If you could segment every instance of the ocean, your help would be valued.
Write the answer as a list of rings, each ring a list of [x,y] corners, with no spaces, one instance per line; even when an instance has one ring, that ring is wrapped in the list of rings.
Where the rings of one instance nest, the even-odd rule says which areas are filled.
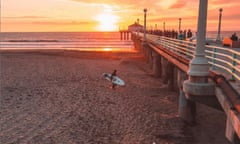
[[[240,31],[221,31],[220,33],[220,37],[222,40],[226,37],[231,37],[234,32],[237,34],[238,38],[240,38]],[[217,36],[217,31],[207,31],[206,36],[208,39],[216,40]]]
[[[130,35],[128,40],[121,40],[120,32],[0,32],[0,45],[1,49],[59,49],[89,51],[133,51],[133,43],[131,40]],[[221,38],[230,37],[235,31],[221,31]],[[217,31],[208,31],[207,34],[207,38],[216,39],[217,35]],[[237,35],[240,36],[240,31],[236,31]]]
[[[133,50],[133,43],[130,38],[130,33],[129,35],[129,39],[127,40],[121,40],[121,37],[119,32],[1,32],[0,35],[0,45],[1,49],[64,49],[68,50],[95,51],[129,51]]]

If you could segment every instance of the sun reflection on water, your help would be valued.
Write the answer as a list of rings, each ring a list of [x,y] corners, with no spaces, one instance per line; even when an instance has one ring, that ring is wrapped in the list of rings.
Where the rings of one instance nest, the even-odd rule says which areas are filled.
[[[105,51],[113,51],[113,49],[108,47],[106,47],[101,50]]]

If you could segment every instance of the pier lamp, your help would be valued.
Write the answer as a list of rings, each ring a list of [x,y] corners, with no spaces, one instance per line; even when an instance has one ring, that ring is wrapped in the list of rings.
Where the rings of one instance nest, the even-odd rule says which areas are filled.
[[[179,18],[179,32],[180,34],[181,26],[181,20],[183,19]]]
[[[203,103],[207,103],[208,101],[216,99],[215,98],[215,84],[210,81],[208,81],[209,71],[209,67],[207,58],[205,56],[205,48],[206,30],[207,14],[208,0],[198,0],[200,1],[199,5],[197,33],[197,42],[194,57],[190,62],[188,74],[189,76],[188,80],[184,81],[183,86],[183,90],[185,94],[187,99],[193,100],[200,101]],[[195,121],[196,111],[196,106],[195,101],[188,101],[185,103],[189,103],[190,104],[185,106],[188,107],[189,111],[189,117],[186,117],[187,121],[191,122],[190,123]]]
[[[163,30],[165,33],[165,22],[163,22]]]
[[[221,7],[219,10],[219,19],[218,28],[218,32],[216,41],[219,42],[221,41],[220,33],[221,31],[221,25],[222,13],[223,9]]]
[[[143,11],[144,11],[144,42],[146,42],[146,17],[147,9],[145,7]]]

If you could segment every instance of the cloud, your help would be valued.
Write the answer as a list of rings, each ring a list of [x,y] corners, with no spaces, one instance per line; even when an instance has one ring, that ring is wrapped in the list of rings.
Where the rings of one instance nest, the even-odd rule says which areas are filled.
[[[3,17],[1,18],[10,19],[42,19],[49,18],[51,17],[39,16],[18,16],[14,17]]]
[[[163,21],[161,22],[166,21],[178,21],[179,19],[179,17],[177,16],[173,17],[161,18],[151,18],[150,17],[149,22],[156,22]],[[197,20],[197,16],[190,16],[182,18],[182,21],[188,21]]]
[[[173,9],[175,9],[182,8],[186,6],[187,2],[186,0],[179,0],[175,3],[173,4],[168,8]]]
[[[105,4],[116,5],[135,6],[145,6],[150,4],[153,5],[157,3],[157,1],[155,0],[142,1],[136,0],[127,0],[129,1],[123,0],[103,0],[99,1],[93,0],[70,0],[73,1],[84,3],[93,4]]]
[[[32,24],[47,25],[86,25],[93,24],[97,24],[97,22],[95,21],[35,21],[33,22],[32,23]]]
[[[222,0],[213,0],[209,2],[210,4],[217,5],[222,5],[230,3],[228,2],[230,1]],[[231,4],[235,3],[233,4],[239,4],[239,0],[231,0]]]
[[[138,10],[142,11],[143,8],[152,9],[159,9],[158,4],[160,2],[164,3],[165,0],[157,0],[159,1],[153,0],[143,0],[145,1],[135,0],[103,0],[99,1],[93,0],[71,0],[69,1],[73,1],[86,4],[99,5],[110,5],[116,8],[118,8],[118,11],[125,10],[126,13],[126,10],[133,10],[138,11]]]

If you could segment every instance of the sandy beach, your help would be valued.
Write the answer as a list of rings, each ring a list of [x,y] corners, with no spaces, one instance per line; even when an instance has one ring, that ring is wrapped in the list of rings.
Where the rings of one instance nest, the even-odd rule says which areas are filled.
[[[161,79],[153,77],[151,70],[141,53],[99,52],[54,51],[39,52],[35,51],[15,52],[17,51],[7,52],[2,51],[0,59],[1,61],[1,73],[0,138],[0,143],[5,144],[110,144],[228,144],[225,135],[225,125],[226,117],[224,113],[207,107],[202,105],[198,105],[197,114],[197,125],[192,127],[185,125],[178,115],[178,93],[167,90],[167,86],[163,84]],[[107,72],[111,73],[115,68],[117,71],[117,75],[125,81],[126,86],[122,87],[117,87],[115,90],[111,89],[111,83],[102,77],[102,73]]]

